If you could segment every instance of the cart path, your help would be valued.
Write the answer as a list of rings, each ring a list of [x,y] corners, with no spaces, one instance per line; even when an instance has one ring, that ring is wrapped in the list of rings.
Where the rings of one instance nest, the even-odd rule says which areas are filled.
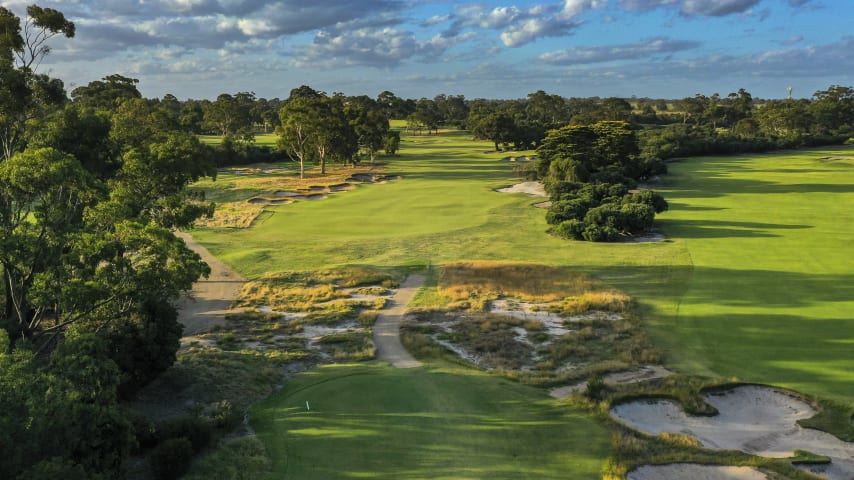
[[[207,279],[202,278],[194,284],[192,291],[187,295],[183,295],[178,302],[178,320],[184,327],[183,336],[187,337],[208,332],[215,326],[225,324],[226,315],[240,310],[229,310],[230,306],[238,296],[246,279],[212,255],[202,246],[193,240],[189,234],[182,232],[174,232],[177,237],[183,239],[189,248],[201,256],[202,260],[210,266],[211,272]]]
[[[426,277],[422,275],[410,275],[391,298],[389,302],[389,307],[380,312],[373,329],[373,335],[378,358],[388,362],[397,368],[410,368],[422,366],[421,362],[417,361],[403,346],[400,339],[400,327],[407,305],[424,283]]]

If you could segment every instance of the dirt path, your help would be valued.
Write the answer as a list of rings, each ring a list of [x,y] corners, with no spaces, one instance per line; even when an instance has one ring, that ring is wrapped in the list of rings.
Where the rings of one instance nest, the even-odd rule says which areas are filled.
[[[181,298],[178,303],[179,315],[178,320],[184,327],[184,336],[186,337],[208,332],[216,325],[221,325],[225,323],[225,315],[233,311],[228,309],[230,305],[237,297],[244,283],[245,279],[213,256],[202,246],[193,240],[189,234],[182,232],[176,232],[176,236],[184,240],[189,248],[199,254],[202,258],[211,267],[211,275],[206,279],[202,279],[195,284],[190,294]]]
[[[425,275],[410,275],[398,289],[389,302],[389,307],[380,313],[374,327],[374,341],[377,348],[377,355],[380,360],[387,361],[397,368],[411,368],[423,365],[408,353],[402,345],[399,332],[400,326],[406,307],[425,280]]]

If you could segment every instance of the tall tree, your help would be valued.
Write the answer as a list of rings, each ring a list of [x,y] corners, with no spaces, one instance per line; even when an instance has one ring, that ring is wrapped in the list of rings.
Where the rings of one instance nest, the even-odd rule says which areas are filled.
[[[75,34],[75,24],[66,19],[62,13],[56,10],[32,5],[27,8],[27,14],[21,26],[21,19],[10,10],[0,5],[0,148],[0,161],[7,160],[27,142],[29,121],[45,114],[65,101],[64,86],[60,80],[36,73],[41,62],[50,51],[46,42],[51,38],[61,34],[71,39]]]

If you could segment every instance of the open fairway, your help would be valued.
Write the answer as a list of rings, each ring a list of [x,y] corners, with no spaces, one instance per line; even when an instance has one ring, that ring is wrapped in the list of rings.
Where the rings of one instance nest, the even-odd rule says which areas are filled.
[[[391,159],[386,174],[403,177],[385,184],[369,184],[317,201],[267,207],[250,228],[200,228],[192,234],[213,253],[250,279],[269,272],[325,269],[351,265],[400,271],[464,260],[531,262],[583,272],[634,297],[667,366],[678,371],[779,385],[850,403],[854,396],[854,317],[854,263],[854,163],[851,148],[843,147],[749,156],[693,158],[673,163],[659,188],[672,207],[655,221],[667,238],[666,242],[598,244],[560,240],[546,234],[545,211],[530,206],[541,200],[522,194],[501,194],[494,190],[520,181],[503,153],[488,153],[489,144],[458,134],[404,137],[402,156]],[[278,394],[254,410],[253,423],[275,462],[276,472],[294,478],[596,478],[608,453],[605,429],[586,417],[549,401],[541,391],[468,369],[428,367],[401,371],[374,363],[360,366],[324,367],[294,379]],[[241,176],[226,174],[204,188],[218,189],[213,197],[232,201],[258,194],[258,190],[241,191]],[[416,299],[419,305],[431,303],[429,292]]]
[[[274,475],[278,478],[323,479],[356,478],[399,479],[528,479],[599,478],[601,467],[609,450],[608,434],[595,422],[549,398],[543,391],[468,369],[433,365],[422,368],[403,370],[393,369],[377,363],[356,366],[344,365],[323,367],[295,378],[279,393],[256,407],[252,413],[253,424],[274,460]]]
[[[850,158],[852,148],[843,147],[749,156],[695,158],[672,164],[659,189],[672,205],[656,222],[668,237],[666,242],[634,244],[597,244],[560,240],[545,234],[544,210],[530,207],[539,200],[523,194],[498,194],[494,189],[517,182],[511,163],[500,161],[508,153],[483,153],[491,146],[462,134],[404,137],[402,156],[392,159],[387,172],[403,178],[384,185],[364,185],[321,201],[271,207],[248,229],[198,229],[193,235],[216,255],[248,277],[284,270],[306,270],[351,265],[397,268],[441,264],[461,260],[501,260],[539,263],[583,271],[635,297],[642,305],[652,334],[672,367],[687,373],[710,374],[781,385],[843,399],[854,399],[854,359],[849,353],[854,337],[854,304],[852,267],[854,228],[854,167]],[[228,185],[234,175],[221,175],[218,181]],[[847,156],[850,160],[819,160]]]
[[[602,245],[583,242],[569,242],[546,235],[545,211],[529,206],[542,200],[522,194],[497,193],[493,190],[521,181],[513,172],[513,163],[500,161],[503,157],[520,153],[483,153],[491,147],[490,142],[472,141],[467,134],[449,134],[438,136],[404,136],[402,156],[392,158],[386,174],[403,177],[383,185],[362,185],[355,190],[330,196],[327,200],[269,207],[250,229],[199,229],[193,235],[218,257],[250,277],[273,271],[318,269],[344,265],[359,265],[393,267],[439,264],[460,260],[496,260],[527,261],[575,268],[634,265],[663,265],[679,258],[678,247],[668,243]],[[222,174],[209,188],[231,184],[238,175]],[[234,199],[235,194],[217,193],[214,198]],[[258,192],[248,191],[243,194],[248,198]]]
[[[854,314],[854,149],[843,147],[747,156],[696,158],[673,164],[661,190],[672,206],[659,222],[668,237],[681,239],[693,259],[677,315],[665,315],[658,335],[678,370],[738,377],[743,380],[784,385],[807,392],[829,395],[849,401],[854,397]]]

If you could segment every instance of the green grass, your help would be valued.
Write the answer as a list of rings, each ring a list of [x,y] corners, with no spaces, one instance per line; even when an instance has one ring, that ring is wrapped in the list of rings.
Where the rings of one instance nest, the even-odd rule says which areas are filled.
[[[377,364],[323,367],[295,378],[282,391],[253,409],[252,423],[273,459],[273,470],[275,478],[324,479],[352,478],[401,479],[519,479],[598,478],[609,449],[609,437],[599,425],[579,412],[548,398],[542,391],[467,369],[438,365],[409,370],[396,370]]]
[[[349,265],[396,268],[443,264],[461,260],[496,260],[540,263],[584,272],[638,299],[653,336],[666,355],[666,362],[683,372],[777,384],[846,401],[854,398],[854,358],[849,353],[854,340],[852,259],[854,255],[854,168],[851,161],[818,159],[852,154],[846,147],[751,156],[698,158],[672,164],[661,190],[673,206],[656,221],[670,239],[666,242],[642,244],[598,244],[565,241],[545,235],[544,210],[529,207],[538,200],[525,195],[495,193],[493,189],[516,182],[511,164],[499,161],[509,153],[486,153],[492,146],[459,133],[435,136],[404,136],[401,156],[393,159],[387,173],[403,175],[403,179],[383,185],[364,185],[353,191],[333,195],[327,200],[272,207],[249,229],[199,229],[193,233],[210,251],[248,277],[284,270],[311,270]]]
[[[658,222],[669,237],[681,239],[691,256],[678,313],[650,318],[658,324],[657,337],[676,368],[691,373],[733,376],[746,381],[770,383],[850,401],[854,396],[854,356],[850,355],[854,339],[854,289],[854,160],[820,160],[826,157],[844,157],[854,153],[849,147],[820,150],[731,157],[696,158],[671,165],[663,192],[672,207]]]
[[[545,235],[544,210],[529,207],[538,200],[523,194],[501,194],[493,190],[517,182],[511,163],[499,161],[510,153],[483,153],[492,148],[488,142],[473,141],[464,133],[435,136],[404,136],[401,156],[393,159],[386,173],[402,175],[402,179],[383,185],[363,185],[355,190],[332,195],[327,200],[269,207],[250,229],[199,229],[193,234],[218,257],[244,274],[253,277],[272,271],[293,270],[311,270],[351,264],[388,267],[419,266],[462,260],[500,260],[534,262],[579,269],[592,268],[599,270],[602,265],[663,265],[679,258],[679,248],[671,244],[617,245],[598,245],[568,242]]]
[[[750,156],[696,158],[673,164],[660,189],[672,206],[656,222],[669,238],[666,242],[642,244],[596,244],[560,240],[546,235],[545,211],[529,206],[538,199],[493,192],[496,188],[517,182],[511,164],[499,161],[510,153],[485,153],[493,147],[458,133],[435,136],[405,136],[400,157],[393,158],[386,173],[404,177],[384,185],[364,185],[321,201],[271,207],[248,229],[198,229],[192,234],[220,258],[251,279],[270,272],[303,271],[359,266],[399,271],[462,261],[503,261],[539,263],[585,273],[634,297],[667,365],[682,372],[779,385],[840,402],[843,414],[854,399],[854,318],[854,268],[854,162],[821,158],[853,155],[850,147]],[[273,459],[275,472],[297,478],[520,478],[518,470],[533,478],[551,478],[557,470],[573,478],[596,477],[607,453],[602,427],[568,409],[555,410],[541,392],[465,369],[433,368],[399,371],[373,364],[359,367],[327,367],[300,377],[256,410],[252,420]],[[428,306],[441,297],[433,268],[429,287],[414,302]],[[313,411],[305,412],[304,400],[312,401]]]

